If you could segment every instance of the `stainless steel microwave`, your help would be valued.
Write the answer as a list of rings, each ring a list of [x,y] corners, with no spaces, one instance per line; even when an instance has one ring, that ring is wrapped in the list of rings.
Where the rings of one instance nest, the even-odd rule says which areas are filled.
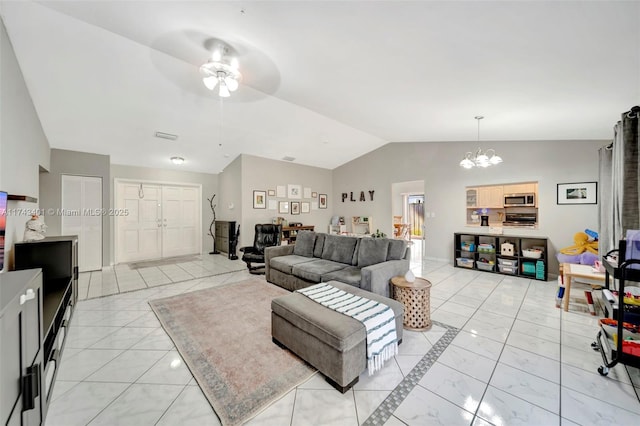
[[[531,193],[526,193],[524,194],[504,194],[504,207],[521,207],[519,206],[528,207],[535,207],[535,194]]]

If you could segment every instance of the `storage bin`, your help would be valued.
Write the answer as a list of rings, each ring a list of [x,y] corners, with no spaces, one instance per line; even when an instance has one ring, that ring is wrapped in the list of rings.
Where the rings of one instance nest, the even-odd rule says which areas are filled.
[[[523,249],[522,252],[522,256],[528,258],[537,259],[541,258],[542,254],[542,250],[532,249]]]
[[[469,258],[456,258],[457,267],[458,266],[468,268],[473,268],[474,262],[474,260]]]
[[[517,269],[518,264],[518,260],[511,259],[507,259],[499,258],[498,261],[499,265],[505,266],[516,267]]]
[[[494,271],[495,265],[494,263],[490,263],[478,261],[476,261],[476,266],[479,270],[488,271]]]
[[[491,254],[495,253],[495,248],[493,245],[489,244],[481,244],[479,245],[478,246],[478,253],[487,253]]]
[[[533,262],[529,262],[523,261],[522,264],[522,273],[524,274],[531,275],[535,275],[536,273],[536,267],[534,263]]]
[[[462,251],[473,252],[475,251],[475,244],[471,242],[467,242],[463,241],[461,243],[461,249]]]
[[[515,275],[517,272],[517,267],[512,266],[500,265],[499,266],[499,271],[502,273]]]

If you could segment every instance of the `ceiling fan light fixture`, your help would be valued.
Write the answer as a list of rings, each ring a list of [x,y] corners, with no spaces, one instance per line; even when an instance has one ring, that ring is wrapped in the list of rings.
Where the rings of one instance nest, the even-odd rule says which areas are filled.
[[[185,159],[183,157],[175,156],[170,158],[171,162],[176,165],[180,165],[184,163]]]
[[[219,97],[229,97],[230,93],[238,89],[242,76],[239,70],[239,64],[237,58],[228,55],[229,49],[225,46],[219,46],[213,51],[211,59],[200,67],[200,72],[203,77],[203,84],[210,90],[214,90],[216,86],[219,86],[218,93]]]

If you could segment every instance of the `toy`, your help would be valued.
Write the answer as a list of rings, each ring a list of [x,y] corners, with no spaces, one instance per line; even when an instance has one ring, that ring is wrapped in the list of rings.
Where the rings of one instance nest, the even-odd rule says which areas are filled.
[[[31,219],[26,222],[25,226],[24,241],[28,242],[31,241],[41,240],[45,238],[44,234],[46,231],[47,226],[45,225],[43,220],[39,218],[39,216],[35,214],[31,216]]]
[[[585,232],[579,232],[574,235],[574,239],[575,245],[564,248],[560,250],[560,253],[568,255],[578,255],[583,253],[586,251],[598,255],[598,241],[589,241],[589,237]]]

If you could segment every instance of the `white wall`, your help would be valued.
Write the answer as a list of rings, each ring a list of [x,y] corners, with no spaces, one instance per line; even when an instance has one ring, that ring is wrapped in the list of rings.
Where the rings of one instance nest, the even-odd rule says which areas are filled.
[[[39,194],[39,168],[49,169],[49,144],[42,127],[3,23],[0,18],[0,171],[0,189],[10,194],[25,195],[37,198]],[[22,241],[26,222],[30,217],[29,210],[35,211],[40,206],[36,203],[9,201],[6,233],[5,238],[5,270],[11,269],[13,262],[13,243]],[[12,209],[25,209],[22,213]]]
[[[239,247],[253,244],[254,232],[254,226],[258,223],[271,223],[272,219],[279,216],[283,217],[290,222],[301,222],[305,225],[314,225],[317,232],[326,232],[332,215],[335,214],[334,209],[335,205],[331,202],[332,198],[332,171],[322,168],[306,166],[288,162],[272,160],[248,155],[242,155],[242,208],[241,223],[242,229]],[[328,195],[328,208],[315,210],[297,215],[278,213],[278,210],[260,209],[253,209],[253,190],[275,190],[278,185],[286,186],[289,184],[296,184],[304,188],[311,188],[311,191]],[[266,200],[312,202],[319,199],[304,199],[294,200],[267,196]]]
[[[604,140],[582,141],[482,142],[483,146],[493,147],[505,161],[500,166],[483,169],[465,170],[458,166],[464,152],[477,148],[477,142],[419,143],[399,143],[389,144],[333,170],[334,190],[333,203],[336,207],[335,213],[346,216],[363,215],[373,215],[375,227],[388,234],[392,231],[392,183],[424,179],[425,211],[434,212],[436,217],[425,218],[426,232],[425,257],[453,261],[453,233],[459,231],[469,232],[472,228],[465,228],[465,186],[499,184],[510,182],[537,181],[539,185],[539,230],[519,230],[517,234],[545,236],[549,237],[550,259],[550,272],[557,273],[556,250],[573,244],[574,234],[587,228],[597,230],[597,205],[556,205],[556,189],[558,183],[589,181],[598,181],[598,148],[611,142]],[[358,189],[373,189],[377,192],[374,202],[340,202],[340,193],[349,188]]]
[[[111,164],[111,201],[110,205],[114,207],[114,181],[117,179],[130,179],[151,182],[200,184],[202,187],[202,252],[207,253],[211,251],[213,247],[213,239],[207,235],[209,231],[209,226],[213,216],[207,198],[211,198],[212,195],[218,193],[218,175],[213,174],[190,172],[177,170],[140,167]],[[111,261],[113,264],[115,246],[111,254]],[[114,232],[111,232],[112,248],[113,246]],[[112,219],[112,228],[113,230],[113,217]]]

